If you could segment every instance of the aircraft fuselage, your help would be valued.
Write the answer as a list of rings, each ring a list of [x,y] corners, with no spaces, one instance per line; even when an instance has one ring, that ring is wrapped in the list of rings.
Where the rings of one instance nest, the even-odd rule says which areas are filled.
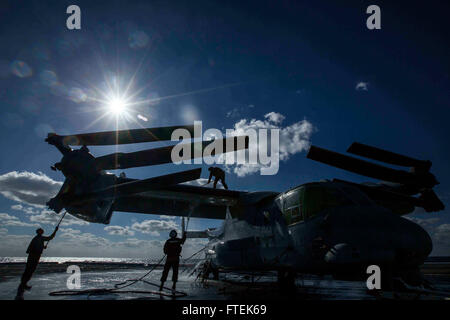
[[[259,208],[258,214],[265,217],[255,224],[251,219],[234,218],[228,215],[221,228],[212,232],[207,256],[216,268],[242,270],[287,270],[300,273],[331,274],[342,277],[364,273],[369,265],[388,266],[396,270],[414,269],[423,263],[432,250],[432,242],[427,232],[414,222],[394,214],[387,209],[369,202],[364,205],[357,203],[350,203],[346,205],[327,208],[311,216],[292,223],[286,223],[287,208],[283,202],[283,195],[279,195],[269,206]]]

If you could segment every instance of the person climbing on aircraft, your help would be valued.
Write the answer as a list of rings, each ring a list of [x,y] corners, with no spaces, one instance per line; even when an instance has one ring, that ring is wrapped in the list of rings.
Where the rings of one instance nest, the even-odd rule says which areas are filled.
[[[164,252],[167,256],[167,257],[161,279],[160,291],[162,291],[164,284],[167,279],[168,273],[172,267],[172,279],[173,283],[172,290],[175,291],[176,287],[176,283],[178,279],[178,273],[180,254],[182,250],[182,246],[186,240],[186,234],[184,231],[182,238],[177,238],[177,234],[176,230],[171,230],[170,234],[170,238],[165,242],[164,248]]]
[[[54,238],[59,227],[57,225],[54,231],[50,236],[43,236],[44,231],[41,227],[36,230],[37,235],[33,238],[28,247],[26,251],[28,255],[26,266],[25,270],[21,278],[21,282],[18,288],[17,295],[20,298],[23,294],[24,290],[30,290],[32,286],[28,286],[28,282],[31,278],[39,262],[42,253],[46,246],[43,242],[52,240]]]
[[[221,168],[215,167],[211,167],[207,169],[210,171],[210,174],[208,182],[205,184],[209,184],[210,183],[213,176],[215,177],[214,184],[214,188],[215,190],[218,181],[220,180],[225,189],[228,189],[228,187],[226,183],[225,182],[225,173]]]

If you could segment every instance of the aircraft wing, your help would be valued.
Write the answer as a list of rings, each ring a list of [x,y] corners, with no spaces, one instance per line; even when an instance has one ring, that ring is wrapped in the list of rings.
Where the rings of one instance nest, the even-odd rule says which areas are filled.
[[[188,216],[200,218],[219,219],[224,219],[227,206],[233,206],[249,192],[217,189],[179,184],[164,189],[152,190],[115,199],[113,207],[113,211],[133,212],[137,213],[176,216]]]

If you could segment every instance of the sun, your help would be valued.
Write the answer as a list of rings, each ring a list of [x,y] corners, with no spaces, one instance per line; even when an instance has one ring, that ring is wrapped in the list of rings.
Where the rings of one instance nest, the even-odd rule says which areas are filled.
[[[124,113],[126,110],[127,103],[126,103],[125,99],[118,97],[114,97],[109,100],[107,104],[108,110],[112,113],[116,115],[120,115]]]

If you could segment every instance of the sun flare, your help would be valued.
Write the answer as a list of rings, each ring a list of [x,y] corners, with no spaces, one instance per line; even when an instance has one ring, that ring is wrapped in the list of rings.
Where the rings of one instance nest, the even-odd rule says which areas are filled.
[[[110,112],[116,115],[120,115],[124,113],[126,110],[126,102],[125,100],[121,98],[116,97],[109,100],[107,105]]]

